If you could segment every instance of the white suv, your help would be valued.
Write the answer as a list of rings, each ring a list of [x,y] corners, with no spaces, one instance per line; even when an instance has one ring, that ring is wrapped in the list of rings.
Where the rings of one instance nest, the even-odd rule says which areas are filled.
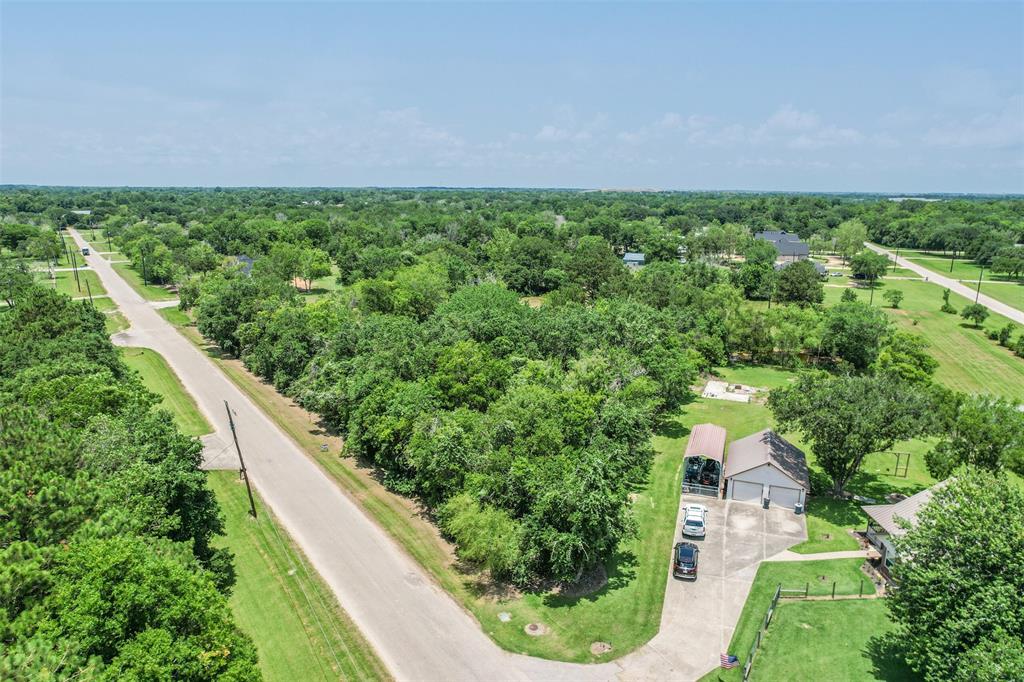
[[[685,511],[682,531],[684,536],[697,537],[705,537],[706,527],[707,508],[703,505],[691,504],[686,506]]]

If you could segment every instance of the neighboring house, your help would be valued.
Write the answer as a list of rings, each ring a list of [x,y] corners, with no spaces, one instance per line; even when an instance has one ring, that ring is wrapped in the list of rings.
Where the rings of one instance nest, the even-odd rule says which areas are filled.
[[[645,264],[645,257],[643,253],[631,252],[627,252],[623,257],[624,264],[631,269],[637,269]]]
[[[809,474],[805,453],[771,430],[767,429],[733,442],[729,447],[724,474],[726,482],[726,499],[760,504],[767,499],[771,504],[794,509],[798,504],[804,506],[810,487]]]
[[[801,260],[806,259],[809,255],[809,246],[800,239],[799,235],[782,231],[763,231],[755,234],[755,239],[761,239],[769,242],[773,244],[778,252],[780,260]]]
[[[811,262],[815,269],[821,277],[827,277],[828,271],[823,264],[812,260]],[[775,270],[779,271],[785,268],[792,263],[798,261],[785,261],[774,264]]]
[[[902,536],[907,531],[896,519],[901,519],[913,526],[916,522],[918,512],[931,498],[938,486],[933,486],[894,504],[876,505],[868,505],[861,507],[869,518],[866,533],[869,542],[880,551],[880,566],[888,573],[897,555],[896,551],[892,543],[892,538]]]
[[[708,423],[696,425],[692,428],[684,455],[684,473],[682,489],[684,493],[694,492],[718,497],[720,493],[722,464],[724,456],[727,431],[722,427]]]
[[[234,256],[234,263],[245,276],[250,276],[254,265],[254,259],[245,255]]]

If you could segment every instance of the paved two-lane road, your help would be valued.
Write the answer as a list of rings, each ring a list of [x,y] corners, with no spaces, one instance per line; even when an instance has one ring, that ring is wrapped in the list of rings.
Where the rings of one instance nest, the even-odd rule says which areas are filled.
[[[935,272],[900,256],[896,261],[897,265],[910,270],[938,285],[949,289],[973,302],[977,296],[978,302],[993,311],[1013,321],[1024,324],[1024,312],[995,299],[983,294],[978,295],[975,289],[965,285],[959,281]],[[865,246],[875,252],[883,254],[893,260],[894,255],[891,251],[865,241]]]

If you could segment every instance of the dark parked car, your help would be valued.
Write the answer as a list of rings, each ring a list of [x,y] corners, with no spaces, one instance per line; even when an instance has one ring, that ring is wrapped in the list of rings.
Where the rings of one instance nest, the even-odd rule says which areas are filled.
[[[90,255],[90,249],[87,247],[82,247],[81,251],[82,255]]]
[[[673,565],[673,575],[677,578],[696,580],[697,575],[699,550],[696,544],[689,542],[680,542],[675,545]]]

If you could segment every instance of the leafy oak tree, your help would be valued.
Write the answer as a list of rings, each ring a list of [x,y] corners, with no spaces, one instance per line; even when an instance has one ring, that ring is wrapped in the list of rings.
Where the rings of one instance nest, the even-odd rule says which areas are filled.
[[[912,387],[888,377],[854,376],[833,376],[823,373],[803,374],[793,385],[773,390],[769,396],[768,405],[782,429],[795,429],[811,446],[817,462],[833,482],[833,495],[840,496],[867,455],[889,449],[896,443],[926,433],[930,423],[930,400]]]

